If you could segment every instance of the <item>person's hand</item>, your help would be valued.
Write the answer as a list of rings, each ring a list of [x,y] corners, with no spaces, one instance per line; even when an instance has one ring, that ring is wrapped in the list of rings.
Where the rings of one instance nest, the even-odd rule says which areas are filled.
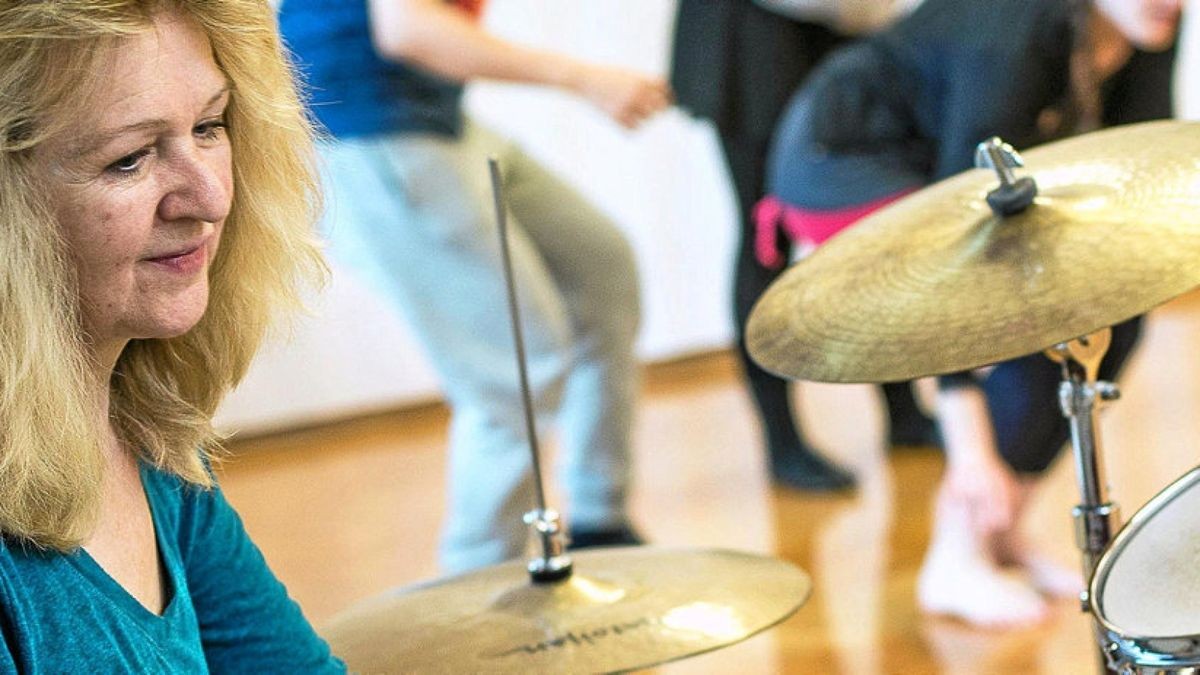
[[[949,463],[944,480],[947,497],[967,512],[972,529],[981,537],[1009,531],[1016,525],[1017,510],[1020,500],[1020,487],[1016,476],[1003,462],[988,458],[980,461]]]
[[[576,88],[581,95],[627,129],[635,128],[647,119],[670,105],[672,101],[669,85],[661,78],[648,76],[637,72],[618,68],[588,64],[576,75]]]
[[[975,387],[956,387],[939,391],[938,412],[945,445],[947,464],[943,487],[950,501],[968,514],[972,529],[981,537],[1003,532],[1015,526],[1016,512],[1020,502],[1019,484],[1015,475],[1001,458],[995,444],[994,433],[986,399],[982,391]]]

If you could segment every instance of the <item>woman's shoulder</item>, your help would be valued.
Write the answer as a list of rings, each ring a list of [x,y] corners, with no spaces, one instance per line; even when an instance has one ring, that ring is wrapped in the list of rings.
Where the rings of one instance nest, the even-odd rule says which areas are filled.
[[[210,467],[209,472],[213,479],[211,486],[198,485],[172,473],[143,464],[143,483],[154,514],[155,521],[165,539],[177,543],[181,554],[186,561],[194,551],[205,549],[212,541],[232,532],[241,533],[241,523],[236,513],[225,497]]]
[[[196,533],[202,531],[209,526],[214,515],[222,512],[223,498],[215,482],[210,486],[197,485],[175,474],[148,464],[142,464],[143,484],[158,527],[164,530],[163,534],[184,547]]]

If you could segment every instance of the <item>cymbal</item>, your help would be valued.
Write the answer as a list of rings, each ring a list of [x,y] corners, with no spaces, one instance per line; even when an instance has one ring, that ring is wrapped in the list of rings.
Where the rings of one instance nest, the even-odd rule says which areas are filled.
[[[755,306],[747,326],[748,350],[765,369],[784,376],[825,382],[884,382],[961,371],[1029,354],[1127,320],[1200,285],[1200,123],[1167,121],[1112,128],[1048,144],[1023,153],[1025,166],[1040,188],[1034,204],[1023,213],[1003,218],[993,215],[984,196],[999,183],[993,171],[976,169],[959,174],[891,204],[838,235],[779,277]]]
[[[718,549],[676,550],[641,546],[572,552],[576,573],[562,583],[532,584],[523,563],[514,561],[366,601],[338,616],[322,631],[334,651],[354,672],[538,673],[611,672],[645,667],[733,644],[788,617],[806,600],[812,585],[807,575],[792,564],[757,555]]]

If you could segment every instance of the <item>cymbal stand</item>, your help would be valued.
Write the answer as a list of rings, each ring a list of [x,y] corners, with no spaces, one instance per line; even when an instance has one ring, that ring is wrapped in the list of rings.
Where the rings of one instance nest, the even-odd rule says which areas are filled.
[[[1095,413],[1101,402],[1118,399],[1120,393],[1115,384],[1097,380],[1099,365],[1111,342],[1111,329],[1106,329],[1056,345],[1044,351],[1047,356],[1062,365],[1063,381],[1060,387],[1060,404],[1064,415],[1069,421],[1073,449],[1076,460],[1077,480],[1082,500],[1073,510],[1077,545],[1082,553],[1084,578],[1090,581],[1100,558],[1111,540],[1118,523],[1117,507],[1108,498]],[[998,137],[993,137],[977,145],[974,164],[979,168],[993,169],[1001,184],[987,193],[986,200],[996,217],[1004,218],[1022,213],[1033,204],[1038,194],[1038,186],[1032,177],[1017,177],[1012,169],[1023,167],[1024,163],[1018,152]],[[1116,666],[1107,658],[1105,632],[1094,619],[1094,629],[1100,652],[1099,666],[1102,673],[1116,672]],[[1082,611],[1089,611],[1088,590],[1081,593]]]
[[[503,181],[498,160],[489,156],[488,163],[491,180],[513,335],[515,344],[527,434],[531,453],[537,508],[524,514],[524,522],[531,526],[541,545],[542,555],[531,560],[526,566],[534,583],[561,582],[572,575],[572,560],[564,553],[566,533],[557,510],[547,508],[533,408],[527,373],[527,365],[507,232],[507,215],[503,190]]]
[[[1099,365],[1111,342],[1111,329],[1106,328],[1093,334],[1056,345],[1045,352],[1047,356],[1062,365],[1063,381],[1060,387],[1060,404],[1064,415],[1069,420],[1072,445],[1076,462],[1076,477],[1082,500],[1072,511],[1075,522],[1076,543],[1082,553],[1084,578],[1090,580],[1101,556],[1108,546],[1119,523],[1118,507],[1109,498],[1095,413],[1103,403],[1120,398],[1116,384],[1097,380]],[[1107,656],[1103,628],[1096,622],[1094,628],[1100,648],[1100,673],[1118,672]],[[1080,597],[1083,611],[1089,611],[1088,591],[1084,590]]]

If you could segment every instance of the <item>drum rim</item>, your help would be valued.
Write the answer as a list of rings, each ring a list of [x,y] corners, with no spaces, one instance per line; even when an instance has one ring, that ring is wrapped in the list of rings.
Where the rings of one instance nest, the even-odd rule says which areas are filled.
[[[1116,559],[1129,543],[1158,512],[1200,480],[1200,466],[1196,466],[1171,483],[1140,507],[1114,538],[1099,560],[1088,587],[1088,604],[1093,616],[1107,632],[1123,641],[1170,640],[1200,640],[1200,634],[1195,633],[1169,636],[1162,635],[1156,636],[1134,635],[1110,622],[1104,615],[1101,610],[1098,590],[1107,580]]]

